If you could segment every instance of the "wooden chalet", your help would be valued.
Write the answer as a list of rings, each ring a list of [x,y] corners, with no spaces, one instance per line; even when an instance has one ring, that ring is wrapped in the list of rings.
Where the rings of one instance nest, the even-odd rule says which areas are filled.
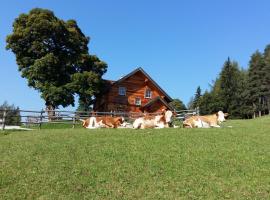
[[[173,100],[142,68],[138,68],[133,71],[125,76],[116,81],[105,80],[106,86],[103,93],[98,97],[96,99],[94,106],[94,110],[100,112],[109,112],[113,111],[120,112],[146,112],[150,113],[159,112],[163,109],[168,109],[172,110],[174,109],[168,104]]]

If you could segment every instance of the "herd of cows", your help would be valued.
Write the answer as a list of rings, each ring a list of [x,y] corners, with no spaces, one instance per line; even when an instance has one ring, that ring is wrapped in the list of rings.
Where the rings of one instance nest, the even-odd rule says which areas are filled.
[[[124,118],[125,117],[102,116],[99,117],[93,116],[84,120],[81,120],[84,128],[92,129],[101,128],[131,128],[135,129],[158,128],[167,128],[172,127],[176,128],[177,126],[172,125],[172,120],[174,116],[173,112],[169,110],[165,111],[165,109],[162,113],[154,116],[152,115],[146,114],[142,117],[136,118],[132,124],[126,122]],[[183,122],[183,128],[203,128],[220,127],[220,123],[225,121],[225,117],[229,115],[220,111],[214,114],[202,116],[191,116],[186,118]]]

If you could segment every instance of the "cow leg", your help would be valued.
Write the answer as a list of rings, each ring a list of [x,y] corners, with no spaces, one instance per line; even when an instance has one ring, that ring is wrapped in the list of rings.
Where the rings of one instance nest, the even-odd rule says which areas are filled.
[[[221,128],[220,127],[219,125],[211,125],[211,127],[217,128]]]
[[[96,118],[94,117],[90,117],[89,121],[89,125],[85,128],[91,129],[95,129],[96,127]]]
[[[135,129],[139,129],[142,128],[143,120],[140,118],[139,118],[135,120],[133,124],[133,128]]]
[[[157,124],[155,128],[158,129],[164,128],[165,127],[164,123],[160,123],[158,124]]]

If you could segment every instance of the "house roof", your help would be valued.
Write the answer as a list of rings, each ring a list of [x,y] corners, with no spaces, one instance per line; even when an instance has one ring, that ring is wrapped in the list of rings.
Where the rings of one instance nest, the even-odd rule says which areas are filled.
[[[143,108],[147,107],[158,101],[161,101],[165,106],[171,110],[173,110],[175,109],[171,106],[165,101],[164,102],[164,98],[163,100],[162,98],[158,96],[158,97],[155,98],[151,100],[143,106]]]
[[[106,83],[111,85],[116,81],[105,79],[107,80],[104,80]]]
[[[166,96],[164,97],[168,97],[166,98],[170,101],[174,100],[158,85],[141,67],[138,68],[128,74],[124,76],[118,80],[112,83],[113,84],[119,83],[130,77],[136,73],[140,71],[141,72],[145,75],[148,79],[149,80]]]

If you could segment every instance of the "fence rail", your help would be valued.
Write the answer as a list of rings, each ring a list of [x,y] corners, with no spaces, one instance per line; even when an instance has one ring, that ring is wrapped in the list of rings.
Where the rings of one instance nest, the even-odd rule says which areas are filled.
[[[15,125],[11,123],[8,119],[19,118],[19,121],[16,121],[17,125],[23,125],[27,126],[34,125],[38,125],[39,129],[41,129],[43,124],[70,124],[73,129],[76,124],[81,124],[80,119],[84,119],[88,118],[92,116],[122,116],[127,119],[131,120],[131,121],[139,117],[144,116],[144,113],[126,112],[95,112],[91,111],[87,112],[81,111],[66,111],[56,110],[46,111],[42,110],[38,111],[26,110],[18,110],[18,113],[14,114],[11,110],[4,110],[0,110],[0,130],[5,130],[6,125]],[[194,115],[199,115],[199,109],[194,110],[185,110],[175,111],[175,118],[179,120],[184,120],[187,116]],[[156,115],[161,113],[146,113],[152,115]]]

